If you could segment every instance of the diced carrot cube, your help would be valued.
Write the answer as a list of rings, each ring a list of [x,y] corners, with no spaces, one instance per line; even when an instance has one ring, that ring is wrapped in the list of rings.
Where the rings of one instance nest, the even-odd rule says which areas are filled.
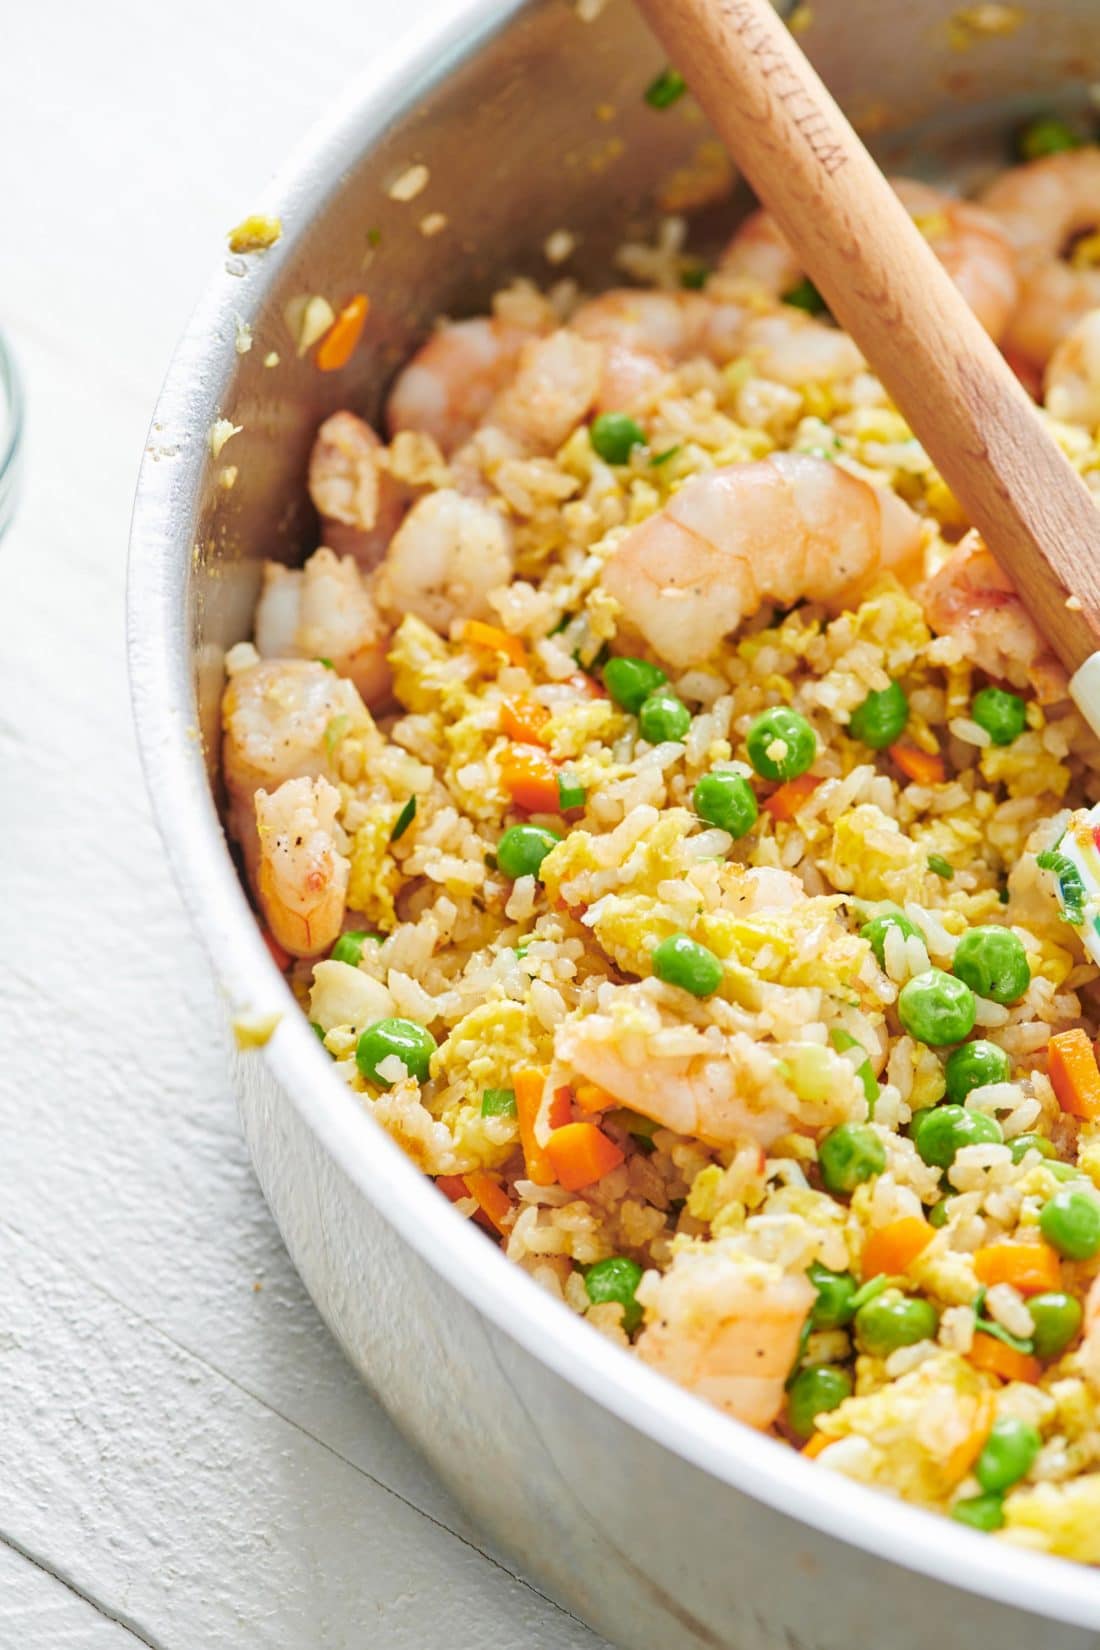
[[[560,1184],[568,1190],[578,1190],[601,1179],[624,1161],[624,1153],[592,1122],[569,1123],[555,1130],[547,1142],[546,1153]]]

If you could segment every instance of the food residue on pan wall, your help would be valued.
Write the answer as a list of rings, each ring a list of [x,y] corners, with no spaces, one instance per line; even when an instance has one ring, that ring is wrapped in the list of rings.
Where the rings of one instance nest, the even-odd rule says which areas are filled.
[[[212,457],[218,458],[227,442],[242,430],[243,426],[237,425],[227,418],[220,417],[215,420],[210,429],[208,437],[209,447]]]
[[[246,253],[270,249],[280,238],[283,230],[280,218],[259,214],[250,214],[229,232],[228,243],[230,250],[236,253]]]
[[[963,8],[954,13],[947,23],[949,44],[956,50],[967,50],[984,40],[1007,37],[1015,33],[1027,20],[1027,12],[1023,6],[1002,3],[998,0],[985,0],[985,3]]]

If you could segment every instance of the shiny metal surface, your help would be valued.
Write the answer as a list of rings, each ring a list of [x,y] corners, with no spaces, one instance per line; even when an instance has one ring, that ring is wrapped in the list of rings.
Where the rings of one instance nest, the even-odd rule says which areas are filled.
[[[13,519],[18,500],[24,433],[24,402],[20,375],[12,347],[0,331],[0,539]]]
[[[132,681],[144,766],[169,856],[235,1016],[281,1018],[267,1048],[236,1060],[242,1117],[259,1178],[306,1284],[352,1360],[468,1508],[561,1599],[614,1641],[633,1650],[853,1646],[1082,1650],[1100,1643],[1100,1576],[979,1537],[803,1463],[790,1450],[724,1419],[619,1351],[538,1290],[451,1209],[347,1095],[266,954],[220,829],[213,775],[223,649],[247,634],[263,555],[295,558],[311,547],[304,464],[315,423],[339,404],[375,412],[388,377],[432,314],[474,307],[510,271],[548,276],[539,248],[549,232],[567,226],[579,237],[576,271],[592,282],[610,275],[610,252],[626,231],[652,221],[654,182],[688,159],[706,135],[684,107],[656,116],[640,96],[661,58],[624,0],[586,26],[562,0],[451,0],[417,41],[374,67],[258,207],[283,216],[284,239],[264,256],[225,260],[177,350],[151,429],[134,511],[129,616]],[[1094,0],[1031,5],[1020,30],[960,47],[950,4],[816,0],[806,45],[848,109],[866,124],[885,159],[933,174],[957,163],[973,173],[1002,155],[1005,130],[1029,108],[1081,101],[1100,71]],[[365,286],[373,297],[367,344],[344,372],[325,376],[296,356],[287,310],[313,290],[338,300]],[[429,166],[430,183],[412,205],[397,205],[386,186],[413,161]],[[214,461],[207,432],[218,415],[243,427]],[[449,214],[447,234],[425,239],[418,220],[432,210]],[[250,352],[234,350],[238,316],[254,329]]]

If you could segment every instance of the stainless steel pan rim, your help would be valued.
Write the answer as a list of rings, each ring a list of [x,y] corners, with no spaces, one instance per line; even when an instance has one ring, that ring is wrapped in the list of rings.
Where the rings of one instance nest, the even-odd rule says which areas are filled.
[[[195,499],[208,450],[206,437],[233,367],[236,317],[257,314],[276,269],[341,175],[342,161],[379,136],[394,117],[517,13],[527,0],[444,0],[416,36],[377,61],[303,145],[260,207],[283,218],[284,240],[243,272],[224,265],[212,280],[175,353],[155,412],[139,478],[131,537],[128,602],[128,643],[133,701],[146,782],[174,873],[234,1015],[282,1017],[262,1056],[316,1138],[374,1207],[431,1267],[503,1332],[589,1398],[693,1465],[781,1512],[853,1545],[959,1588],[1081,1627],[1100,1629],[1100,1577],[1090,1569],[1004,1545],[806,1463],[785,1446],[717,1413],[605,1340],[537,1287],[453,1211],[382,1130],[348,1098],[267,953],[232,863],[209,790],[199,743],[185,617]]]

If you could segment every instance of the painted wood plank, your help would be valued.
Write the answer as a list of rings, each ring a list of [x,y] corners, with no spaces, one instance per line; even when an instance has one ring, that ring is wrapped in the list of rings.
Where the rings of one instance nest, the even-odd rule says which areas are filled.
[[[367,56],[396,24],[380,0],[339,0],[312,17],[292,0],[193,0],[183,9],[119,0],[106,10],[47,0],[22,10],[16,46],[0,55],[0,323],[16,338],[29,389],[27,488],[19,521],[0,549],[0,743],[6,868],[0,911],[0,1123],[0,1388],[0,1531],[45,1569],[0,1546],[0,1644],[115,1650],[138,1632],[163,1650],[276,1645],[285,1650],[514,1644],[590,1650],[596,1639],[476,1548],[477,1536],[348,1369],[304,1296],[250,1174],[226,1080],[220,1004],[169,879],[146,806],[132,737],[123,647],[124,556],[133,483],[151,409],[173,343],[230,226],[329,99],[357,50]],[[38,1633],[5,1631],[17,1607]],[[415,27],[424,7],[410,0],[400,26]]]
[[[77,1592],[73,1587],[8,1544],[0,1534],[0,1643],[16,1650],[138,1650],[149,1642],[103,1610],[97,1602]]]
[[[578,1622],[339,1456],[258,1402],[33,1244],[0,1226],[0,1273],[5,1277],[5,1331],[0,1347],[0,1376],[5,1394],[0,1442],[0,1529],[24,1551],[166,1650],[284,1649],[289,1644],[341,1650],[376,1644],[406,1650],[447,1642],[503,1650],[521,1642],[531,1650],[585,1650],[596,1642]]]

